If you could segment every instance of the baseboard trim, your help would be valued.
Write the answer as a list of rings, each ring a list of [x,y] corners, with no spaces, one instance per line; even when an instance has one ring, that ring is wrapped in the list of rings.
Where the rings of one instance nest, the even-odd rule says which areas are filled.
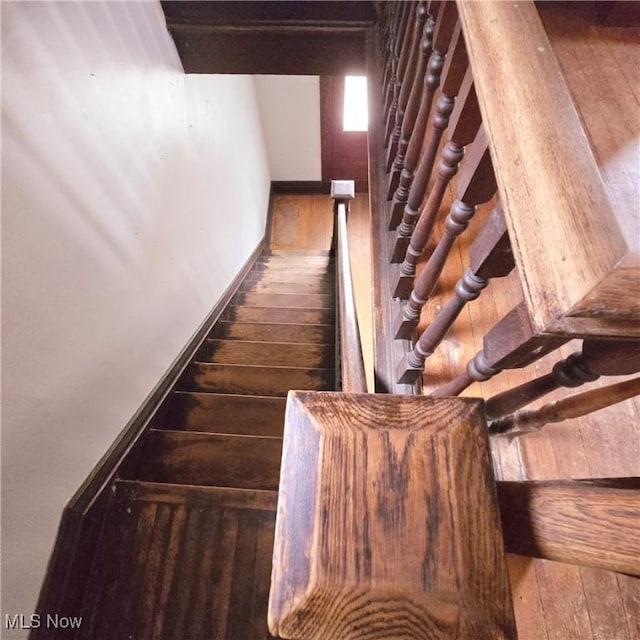
[[[303,195],[326,194],[330,194],[330,181],[272,181],[271,185],[273,194]]]
[[[123,462],[147,429],[181,374],[216,322],[265,248],[264,236],[228,287],[188,342],[107,451],[63,509],[54,547],[48,563],[36,610],[41,613],[59,611],[68,586],[79,591],[78,581],[88,578],[90,564],[101,535],[103,518],[108,505],[109,487],[116,477]],[[55,638],[55,632],[39,630],[31,633],[30,638]],[[89,527],[93,540],[88,542],[82,534]],[[77,612],[71,615],[81,615]]]

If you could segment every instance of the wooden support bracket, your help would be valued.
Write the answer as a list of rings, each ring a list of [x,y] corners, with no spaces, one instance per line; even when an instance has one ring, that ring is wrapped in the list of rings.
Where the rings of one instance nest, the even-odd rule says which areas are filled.
[[[603,569],[640,576],[640,478],[568,481],[498,482],[497,489],[506,549],[513,553]]]

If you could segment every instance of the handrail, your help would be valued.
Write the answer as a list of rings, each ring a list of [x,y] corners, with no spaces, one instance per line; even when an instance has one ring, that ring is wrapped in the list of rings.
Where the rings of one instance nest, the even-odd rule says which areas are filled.
[[[489,424],[489,428],[493,433],[506,435],[512,438],[540,429],[548,424],[561,422],[568,419],[577,418],[602,409],[636,396],[640,394],[640,376],[629,380],[580,393],[546,404],[535,410],[522,409],[512,414],[496,419]]]
[[[580,114],[533,2],[526,0],[517,3],[457,1],[476,90],[489,140],[501,198],[528,309],[537,329],[544,333],[607,335],[627,335],[639,313],[636,276],[638,272],[638,241],[626,232],[622,219],[612,205]]]
[[[355,194],[354,181],[332,181],[331,188],[331,195],[334,200],[334,207],[336,215],[335,230],[335,243],[337,259],[337,267],[338,313],[337,320],[339,328],[338,338],[340,357],[339,362],[340,368],[341,388],[343,392],[366,393],[367,388],[363,356],[351,271],[347,230],[347,218],[348,204]]]

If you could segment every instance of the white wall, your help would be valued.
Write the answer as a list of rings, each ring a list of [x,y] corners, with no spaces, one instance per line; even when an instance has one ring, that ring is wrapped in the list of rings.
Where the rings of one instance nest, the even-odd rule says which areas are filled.
[[[270,178],[252,76],[185,76],[158,3],[66,3],[2,2],[2,545],[3,614],[32,613],[64,505],[170,365],[263,236]],[[2,637],[25,637],[3,631]]]
[[[272,181],[317,181],[321,180],[320,92],[318,76],[296,76],[256,75],[255,79],[260,111],[271,172]]]

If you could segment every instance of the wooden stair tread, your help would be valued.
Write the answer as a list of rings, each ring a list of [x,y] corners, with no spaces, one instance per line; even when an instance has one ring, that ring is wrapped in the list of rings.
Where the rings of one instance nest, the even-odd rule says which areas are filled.
[[[260,322],[269,321],[277,323],[312,324],[333,324],[335,317],[335,310],[332,308],[272,307],[250,306],[241,306],[229,305],[223,315],[222,319],[249,322]]]
[[[335,266],[333,263],[311,264],[302,264],[285,261],[278,261],[274,262],[256,262],[250,271],[250,275],[256,275],[262,273],[306,275],[320,277],[324,276],[326,277],[335,275]]]
[[[272,293],[274,294],[255,292],[238,291],[232,300],[232,304],[237,305],[244,305],[266,307],[320,308],[335,308],[335,296],[322,294]]]
[[[261,293],[285,293],[308,294],[316,294],[333,295],[334,288],[331,283],[299,282],[265,281],[262,280],[258,281],[244,281],[240,288],[239,291],[249,291]]]
[[[242,495],[236,490],[126,482],[116,482],[102,540],[90,581],[83,612],[83,623],[77,637],[82,640],[94,640],[136,638],[242,638],[248,640],[264,640],[267,636],[266,615],[275,514],[272,507],[275,499],[274,492],[246,492]]]
[[[272,258],[255,263],[251,271],[267,270],[271,269],[276,270],[286,270],[288,271],[297,270],[310,273],[318,273],[335,272],[335,263],[323,257],[310,259],[309,258],[301,259]]]
[[[257,322],[253,323],[221,321],[214,326],[208,337],[213,339],[242,340],[265,342],[280,342],[318,344],[330,344],[334,338],[335,330],[334,325],[316,325]]]
[[[310,249],[267,249],[260,255],[271,257],[275,256],[290,257],[304,256],[317,257],[332,257],[332,250]]]
[[[258,263],[252,268],[251,273],[278,273],[282,274],[289,273],[299,273],[314,276],[326,276],[335,274],[335,268],[333,264],[328,262],[309,262],[305,263],[285,260],[279,261],[271,261]]]
[[[137,477],[131,479],[164,483],[274,490],[278,488],[282,438],[276,437],[161,430],[151,429],[145,435],[144,447],[137,470],[133,472]]]
[[[286,401],[284,397],[269,397],[254,395],[242,395],[176,391],[169,398],[163,426],[168,427],[179,424],[183,430],[206,431],[221,433],[274,436],[282,436],[283,430]]]
[[[276,253],[272,253],[269,255],[262,255],[259,259],[260,262],[285,262],[288,264],[329,264],[334,260],[330,255],[306,254],[299,251],[294,252],[290,252],[280,254]]]
[[[230,364],[244,364],[268,366],[289,366],[311,368],[328,368],[334,365],[335,359],[334,346],[327,344],[309,344],[303,343],[213,339],[206,339],[194,357],[194,361]]]
[[[290,389],[311,389],[320,390],[333,388],[335,377],[334,369],[308,369],[292,367],[269,367],[253,365],[236,365],[201,363],[192,363],[186,369],[177,385],[180,391],[211,391],[219,393],[230,393],[242,395],[285,396]]]
[[[335,274],[332,272],[299,272],[288,270],[266,270],[252,271],[248,274],[243,282],[288,282],[292,284],[303,282],[325,283],[333,285],[335,282]]]

